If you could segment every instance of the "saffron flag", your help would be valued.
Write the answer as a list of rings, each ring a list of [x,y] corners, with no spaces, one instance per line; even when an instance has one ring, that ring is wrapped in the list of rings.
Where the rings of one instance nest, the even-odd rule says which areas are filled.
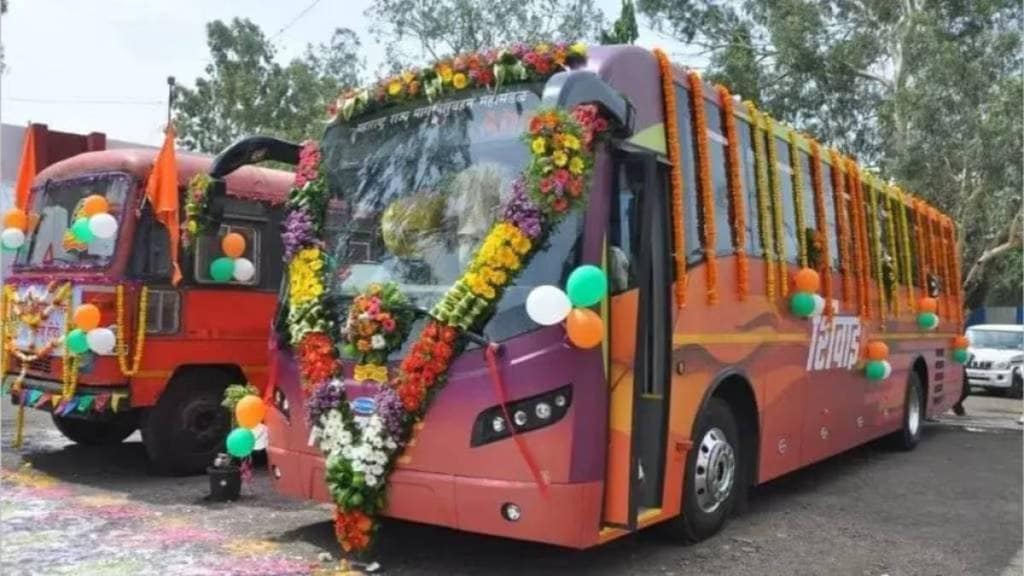
[[[27,210],[28,200],[32,182],[36,174],[36,164],[34,134],[34,128],[30,124],[25,131],[23,141],[23,146],[15,189],[16,191],[15,199],[17,208],[24,211]]]
[[[177,285],[181,279],[181,274],[178,262],[179,226],[179,199],[177,170],[174,146],[175,134],[173,125],[168,125],[163,145],[156,158],[146,186],[146,195],[153,209],[156,219],[166,227],[169,235],[170,253],[172,268],[172,284]]]

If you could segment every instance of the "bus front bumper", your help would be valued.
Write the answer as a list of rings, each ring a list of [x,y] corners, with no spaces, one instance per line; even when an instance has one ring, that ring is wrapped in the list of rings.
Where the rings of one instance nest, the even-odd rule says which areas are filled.
[[[535,483],[457,476],[432,472],[398,469],[390,476],[385,516],[472,532],[582,549],[598,544],[602,496],[602,482],[592,482],[548,485],[544,494]],[[267,452],[276,490],[288,496],[331,502],[324,475],[324,461],[321,457],[270,446]],[[517,512],[515,521],[507,518],[510,504]]]

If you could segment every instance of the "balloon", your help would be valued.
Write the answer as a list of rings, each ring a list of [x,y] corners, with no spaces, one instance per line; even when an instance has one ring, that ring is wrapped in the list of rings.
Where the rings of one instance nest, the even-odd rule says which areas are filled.
[[[814,301],[814,308],[811,315],[814,316],[819,316],[823,314],[825,309],[826,303],[824,298],[818,294],[814,293],[812,297]]]
[[[245,237],[238,233],[232,232],[224,236],[221,243],[222,249],[225,255],[231,258],[240,258],[245,251],[246,247]]]
[[[92,304],[82,304],[75,309],[73,316],[74,323],[76,327],[84,331],[88,331],[98,327],[100,320],[100,311],[98,307]]]
[[[967,350],[962,348],[954,349],[952,357],[954,361],[959,364],[966,364],[968,360],[969,355]]]
[[[882,379],[887,379],[891,376],[892,372],[892,368],[891,364],[887,361],[882,361],[882,363],[884,370],[883,374]]]
[[[917,318],[918,327],[924,330],[931,330],[937,327],[939,321],[937,315],[933,313],[920,313]]]
[[[867,343],[867,356],[869,360],[881,361],[887,359],[889,355],[889,349],[886,343],[878,340]]]
[[[569,314],[572,309],[572,305],[568,296],[559,287],[548,285],[544,285],[534,288],[528,295],[526,301],[526,311],[531,320],[540,325],[554,325],[564,320]]]
[[[592,310],[585,308],[572,309],[566,319],[566,329],[569,340],[577,347],[587,349],[592,348],[600,344],[603,338],[604,326],[601,317]]]
[[[86,332],[80,329],[74,329],[68,333],[66,340],[66,344],[71,352],[75,354],[81,354],[87,352],[89,349],[89,345]]]
[[[101,214],[107,213],[109,210],[109,206],[107,200],[101,195],[94,194],[85,198],[82,205],[82,212],[86,217],[90,217]]]
[[[793,314],[802,317],[808,317],[814,312],[815,304],[813,294],[809,292],[797,292],[791,297],[790,304],[790,308]]]
[[[72,234],[77,241],[84,244],[90,243],[94,237],[89,225],[89,219],[85,218],[77,218],[72,225]]]
[[[265,450],[268,444],[268,431],[267,426],[261,423],[252,429],[255,439],[255,443],[254,450]]]
[[[936,313],[938,305],[936,298],[928,297],[923,297],[919,300],[918,307],[919,312],[924,313]]]
[[[251,430],[244,428],[236,428],[231,431],[227,437],[226,444],[229,454],[238,458],[244,458],[252,452],[255,444],[255,436]]]
[[[255,274],[255,268],[253,262],[245,258],[238,258],[233,261],[233,277],[236,281],[245,283],[251,280]]]
[[[16,250],[23,246],[26,238],[24,232],[18,228],[10,227],[4,229],[2,233],[0,233],[0,242],[2,242],[3,248],[10,250]]]
[[[971,345],[969,339],[965,336],[961,335],[953,338],[952,345],[953,348],[967,348]]]
[[[17,208],[13,208],[5,212],[3,219],[3,228],[15,228],[23,231],[27,229],[28,219],[25,212]]]
[[[569,298],[573,305],[577,307],[588,307],[596,304],[604,298],[608,289],[607,277],[601,269],[592,265],[585,265],[577,268],[570,274],[566,285]]]
[[[210,275],[213,280],[217,282],[227,282],[233,277],[235,267],[233,259],[228,257],[221,257],[213,261],[210,266]]]
[[[89,218],[89,230],[96,238],[103,239],[108,239],[112,238],[116,235],[118,227],[116,219],[111,215],[107,213],[100,213]]]
[[[865,367],[865,375],[869,380],[876,381],[884,379],[886,370],[884,361],[869,361]]]
[[[266,410],[262,399],[255,395],[250,394],[242,398],[237,404],[235,410],[235,417],[240,427],[248,429],[252,429],[262,421],[265,415]]]
[[[86,336],[89,349],[98,354],[110,354],[114,349],[116,341],[114,332],[108,328],[95,328],[87,332]]]
[[[794,275],[794,283],[797,291],[804,292],[818,292],[820,285],[820,278],[818,273],[814,270],[810,268],[802,268]]]

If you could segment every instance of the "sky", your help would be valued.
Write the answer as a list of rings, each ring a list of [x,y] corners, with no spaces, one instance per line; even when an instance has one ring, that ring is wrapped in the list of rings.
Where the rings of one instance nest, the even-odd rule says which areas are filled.
[[[107,133],[108,138],[159,146],[166,121],[167,76],[174,75],[179,84],[192,85],[196,77],[201,76],[208,59],[204,25],[213,19],[250,18],[272,39],[282,63],[302,53],[307,43],[326,42],[336,27],[351,27],[362,39],[369,70],[376,70],[384,55],[383,46],[374,43],[368,34],[369,20],[362,15],[373,0],[261,0],[88,0],[9,0],[8,12],[0,22],[0,35],[7,69],[0,79],[0,120],[8,124],[44,123],[54,130],[84,133],[95,131]],[[686,55],[685,47],[641,24],[640,46],[661,47],[677,57]],[[609,21],[618,16],[621,0],[596,0]]]

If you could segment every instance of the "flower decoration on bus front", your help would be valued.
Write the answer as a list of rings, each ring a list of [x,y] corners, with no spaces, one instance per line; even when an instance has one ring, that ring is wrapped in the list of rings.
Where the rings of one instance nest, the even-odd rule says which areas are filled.
[[[190,250],[194,248],[196,240],[206,229],[207,223],[205,219],[209,198],[209,188],[212,181],[206,173],[196,173],[189,182],[185,197],[185,221],[182,225],[181,236],[181,243],[183,248]]]
[[[375,111],[391,106],[423,98],[431,101],[448,93],[484,88],[493,88],[508,84],[545,80],[559,71],[582,64],[586,58],[586,46],[581,43],[540,43],[533,45],[517,44],[505,49],[470,53],[442,59],[424,68],[412,69],[384,78],[367,88],[345,90],[329,108],[330,115],[347,121],[358,115]]]
[[[410,324],[408,301],[394,285],[372,285],[352,301],[343,327],[334,328],[333,319],[339,316],[324,297],[328,266],[319,240],[329,195],[314,143],[304,145],[304,164],[289,199],[285,238],[289,277],[287,337],[296,349],[303,389],[307,395],[311,446],[317,446],[326,456],[326,480],[337,509],[334,528],[344,551],[360,551],[369,546],[377,528],[376,515],[385,507],[386,481],[436,393],[444,386],[451,364],[465,345],[459,333],[479,328],[495,309],[505,291],[530,260],[548,231],[568,213],[585,203],[596,139],[608,126],[595,107],[587,104],[567,113],[554,110],[538,111],[534,128],[524,135],[533,159],[515,183],[513,193],[462,274],[432,308],[429,320],[394,375],[375,388],[374,395],[348,399],[336,351],[342,346],[360,362],[354,377],[375,375],[388,357],[407,337]],[[421,89],[458,90],[471,59],[433,68],[433,72],[401,77],[402,86],[391,86],[381,104],[409,94],[412,82],[421,82]],[[523,66],[528,75],[555,71],[565,48],[553,46],[543,50],[523,51],[514,62],[506,57],[480,61],[490,66]],[[393,231],[392,243],[402,244],[410,238],[402,231]],[[487,76],[468,74],[465,82],[485,82]]]

